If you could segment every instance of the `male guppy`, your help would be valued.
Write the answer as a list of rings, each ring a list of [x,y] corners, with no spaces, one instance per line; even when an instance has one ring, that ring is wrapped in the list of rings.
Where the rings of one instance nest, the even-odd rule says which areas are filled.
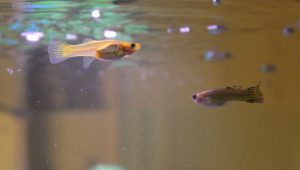
[[[233,101],[242,101],[252,103],[263,103],[264,101],[263,93],[259,89],[261,82],[259,82],[258,85],[251,87],[247,88],[243,88],[238,86],[234,86],[216,89],[208,90],[197,93],[192,96],[192,99],[195,103],[200,104],[211,107],[212,106],[219,106],[223,105],[228,102]]]
[[[103,40],[99,41],[99,40],[86,39],[83,44],[74,45],[70,45],[66,43],[58,41],[54,41],[49,44],[48,50],[50,62],[54,64],[60,63],[67,59],[74,57],[83,57],[84,64],[83,65],[84,68],[88,68],[91,63],[96,59],[100,60],[111,61],[120,59],[128,55],[130,55],[139,50],[142,47],[139,43],[119,41],[115,40]]]

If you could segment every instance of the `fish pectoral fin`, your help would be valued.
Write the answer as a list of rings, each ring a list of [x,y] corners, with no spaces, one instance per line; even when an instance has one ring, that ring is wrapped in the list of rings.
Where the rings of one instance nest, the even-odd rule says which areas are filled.
[[[83,67],[84,69],[88,69],[89,68],[91,64],[95,59],[94,57],[83,57]]]
[[[217,106],[221,106],[225,105],[226,102],[216,102],[215,105]]]

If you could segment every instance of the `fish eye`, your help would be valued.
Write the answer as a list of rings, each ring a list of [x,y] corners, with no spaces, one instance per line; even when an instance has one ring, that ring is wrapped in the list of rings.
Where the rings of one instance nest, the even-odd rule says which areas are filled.
[[[130,48],[133,49],[137,46],[136,45],[135,43],[131,43]]]
[[[196,98],[197,100],[197,95],[196,94],[191,97],[195,100]]]

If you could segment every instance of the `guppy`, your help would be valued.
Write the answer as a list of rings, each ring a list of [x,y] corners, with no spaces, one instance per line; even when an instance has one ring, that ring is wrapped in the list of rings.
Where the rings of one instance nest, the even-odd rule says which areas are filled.
[[[239,86],[231,86],[223,88],[208,90],[197,93],[192,96],[192,100],[196,103],[198,104],[202,104],[209,107],[216,106],[221,106],[228,102],[233,101],[242,101],[250,103],[263,103],[264,101],[263,93],[259,89],[261,82],[259,82],[258,85],[251,87],[247,88],[243,88]]]
[[[51,64],[57,64],[62,62],[67,59],[75,57],[83,57],[83,67],[88,68],[92,62],[96,59],[100,60],[109,61],[118,60],[128,55],[130,55],[137,51],[141,48],[141,44],[132,42],[128,42],[113,40],[93,40],[88,38],[84,40],[84,43],[76,45],[70,45],[66,43],[58,41],[53,41],[49,43],[48,49],[49,59]]]

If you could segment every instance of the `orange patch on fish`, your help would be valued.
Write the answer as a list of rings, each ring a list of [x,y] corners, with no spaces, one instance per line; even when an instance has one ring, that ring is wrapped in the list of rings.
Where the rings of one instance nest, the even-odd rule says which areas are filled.
[[[88,68],[91,63],[96,59],[109,61],[118,60],[126,56],[131,55],[137,51],[141,49],[141,44],[132,42],[128,42],[113,40],[105,40],[101,41],[91,40],[86,40],[84,43],[76,45],[70,45],[64,42],[54,41],[49,44],[48,50],[50,63],[57,64],[62,62],[69,58],[78,57],[84,57],[84,68]]]

